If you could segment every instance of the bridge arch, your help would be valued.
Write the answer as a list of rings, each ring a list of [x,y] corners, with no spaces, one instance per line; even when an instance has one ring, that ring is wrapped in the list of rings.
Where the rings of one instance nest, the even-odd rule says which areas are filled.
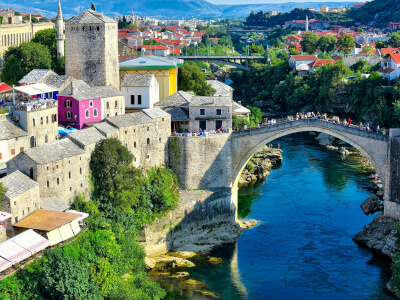
[[[250,159],[262,146],[282,137],[296,133],[313,131],[328,134],[349,144],[361,152],[372,164],[380,176],[386,190],[387,164],[388,144],[386,136],[365,132],[355,128],[350,128],[320,120],[300,120],[295,122],[285,123],[281,126],[275,125],[268,127],[251,129],[243,132],[237,132],[232,134],[232,151],[233,155],[232,162],[232,169],[230,181],[233,188],[237,189],[238,180],[241,173]]]

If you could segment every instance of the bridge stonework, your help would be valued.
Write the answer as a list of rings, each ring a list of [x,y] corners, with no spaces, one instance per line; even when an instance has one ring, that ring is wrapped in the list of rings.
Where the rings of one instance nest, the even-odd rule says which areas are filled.
[[[400,220],[400,187],[397,187],[400,177],[400,162],[396,159],[400,157],[400,139],[370,132],[362,131],[357,128],[346,127],[321,120],[309,119],[285,123],[226,134],[222,134],[194,137],[171,137],[169,145],[169,157],[170,165],[174,170],[183,189],[205,189],[214,190],[232,188],[232,202],[237,206],[238,177],[249,160],[262,146],[284,136],[294,133],[312,131],[326,133],[346,142],[356,148],[371,161],[385,186],[385,215],[395,218]],[[390,169],[393,165],[397,169]],[[389,156],[391,151],[393,155]]]

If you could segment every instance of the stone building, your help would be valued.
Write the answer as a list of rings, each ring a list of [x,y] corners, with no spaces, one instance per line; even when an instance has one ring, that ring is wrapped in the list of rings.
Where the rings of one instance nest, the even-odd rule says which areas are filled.
[[[56,197],[68,204],[72,203],[77,194],[81,194],[88,197],[90,192],[89,175],[89,154],[82,149],[69,139],[62,140],[27,150],[15,157],[7,163],[8,174],[18,170],[39,183],[40,197],[45,198]]]
[[[160,101],[175,93],[177,91],[178,83],[178,67],[183,66],[183,60],[165,57],[141,56],[129,59],[120,62],[119,66],[120,68],[120,76],[122,81],[125,75],[135,73],[141,73],[154,74],[159,84]]]
[[[57,116],[58,112],[57,101],[52,101],[38,100],[33,103],[20,103],[14,106],[12,113],[13,114],[12,118],[27,132],[29,139],[29,149],[37,146],[41,146],[47,143],[53,142],[58,139],[58,127]]]
[[[28,42],[32,40],[36,33],[41,30],[54,28],[54,24],[51,22],[32,23],[31,21],[18,23],[15,23],[15,12],[13,11],[7,18],[7,23],[1,24],[0,27],[0,55],[3,56],[6,51],[12,46],[17,46],[24,42]]]
[[[121,115],[125,114],[125,104],[124,95],[112,85],[106,86],[90,87],[88,84],[81,80],[73,80],[59,93],[58,98],[59,107],[58,107],[59,123],[66,126],[71,126],[80,129],[111,116]]]
[[[126,74],[122,80],[121,85],[121,91],[124,95],[125,99],[125,108],[128,110],[137,110],[144,109],[153,108],[155,103],[159,102],[159,84],[155,78],[154,74]]]
[[[66,49],[65,62],[66,74],[80,80],[83,80],[91,86],[105,86],[112,85],[119,90],[118,42],[118,35],[117,22],[101,13],[89,9],[72,18],[66,23],[65,30],[65,37]]]
[[[98,129],[94,127],[90,127],[82,130],[77,131],[67,135],[67,137],[85,151],[91,155],[94,151],[98,143],[102,140],[107,138],[106,136],[101,133]]]
[[[21,172],[20,171],[16,171],[1,179],[0,182],[7,190],[5,197],[1,203],[2,210],[12,214],[12,218],[8,222],[6,225],[7,232],[13,229],[10,225],[13,225],[32,213],[40,209],[39,183],[33,180]]]
[[[6,175],[7,171],[6,163],[11,159],[29,147],[29,138],[27,133],[22,129],[18,127],[9,120],[5,119],[0,120],[0,177]]]
[[[200,129],[205,130],[216,130],[222,127],[228,129],[232,129],[232,108],[233,104],[231,99],[228,97],[210,97],[194,96],[191,100],[189,104],[189,116],[190,122],[189,127],[189,131],[196,132]]]
[[[206,82],[211,85],[215,92],[213,95],[213,96],[218,97],[222,96],[223,97],[231,97],[229,98],[233,99],[233,93],[234,89],[228,85],[217,80],[207,80]]]
[[[106,122],[119,129],[119,139],[128,149],[134,156],[134,166],[145,168],[157,165],[158,166],[164,166],[166,162],[166,147],[170,133],[170,126],[171,122],[170,115],[158,108],[154,108],[152,109],[145,109],[140,112],[119,116],[108,118],[107,117]]]

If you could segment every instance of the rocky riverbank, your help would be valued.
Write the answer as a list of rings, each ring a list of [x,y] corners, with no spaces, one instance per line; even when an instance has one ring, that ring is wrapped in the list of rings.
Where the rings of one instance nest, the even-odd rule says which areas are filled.
[[[264,179],[268,176],[274,164],[280,163],[282,160],[282,149],[272,149],[265,145],[261,150],[254,154],[252,158],[248,163],[242,173],[239,179],[239,185],[243,185],[256,182],[256,181]]]

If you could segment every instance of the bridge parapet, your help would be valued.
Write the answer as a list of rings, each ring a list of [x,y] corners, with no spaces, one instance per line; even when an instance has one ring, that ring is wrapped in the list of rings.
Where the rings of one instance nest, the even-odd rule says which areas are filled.
[[[297,121],[285,122],[281,122],[274,125],[263,126],[260,128],[256,128],[258,127],[247,129],[249,130],[236,131],[232,133],[232,138],[241,137],[248,135],[260,134],[270,132],[283,130],[287,130],[292,128],[310,126],[316,126],[324,128],[351,134],[363,137],[377,140],[382,141],[389,141],[389,136],[379,133],[373,132],[369,132],[365,130],[361,130],[358,126],[346,126],[342,125],[319,119],[302,119]]]

